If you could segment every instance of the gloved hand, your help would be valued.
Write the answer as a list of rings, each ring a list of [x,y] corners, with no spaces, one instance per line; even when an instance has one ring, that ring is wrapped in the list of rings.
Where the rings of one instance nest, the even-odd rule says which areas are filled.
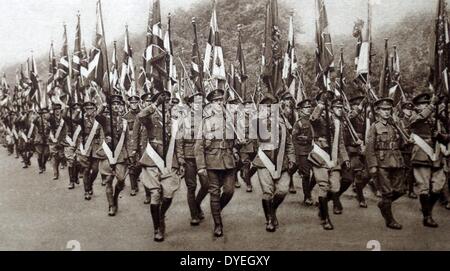
[[[377,175],[378,171],[377,167],[372,167],[369,169],[369,173],[372,178],[375,178]]]

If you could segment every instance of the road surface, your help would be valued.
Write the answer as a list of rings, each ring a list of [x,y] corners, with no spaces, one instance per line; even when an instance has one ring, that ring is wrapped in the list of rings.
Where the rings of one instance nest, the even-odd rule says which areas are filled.
[[[376,204],[376,199],[370,191],[365,191],[368,197],[369,209],[360,209],[351,191],[343,196],[344,214],[339,216],[330,215],[336,230],[332,231],[322,231],[317,215],[317,208],[302,206],[302,193],[289,195],[281,206],[278,213],[280,228],[274,233],[267,233],[261,203],[261,192],[256,178],[252,179],[255,189],[253,193],[246,193],[244,188],[237,189],[232,200],[223,213],[225,238],[213,239],[212,231],[213,225],[209,207],[209,196],[202,205],[207,218],[199,227],[190,227],[185,185],[182,184],[167,215],[167,230],[166,241],[162,243],[153,243],[153,229],[148,205],[143,205],[144,195],[142,187],[136,198],[129,196],[130,189],[128,181],[119,203],[120,208],[116,217],[108,217],[105,190],[100,184],[99,177],[95,182],[93,200],[85,201],[81,183],[73,190],[68,190],[67,172],[64,170],[59,180],[53,181],[49,164],[46,173],[39,176],[34,156],[31,168],[23,169],[20,160],[6,154],[6,150],[2,148],[0,152],[0,250],[46,250],[57,251],[68,250],[72,243],[79,244],[80,250],[130,250],[134,251],[171,250],[326,250],[368,250],[368,242],[372,240],[382,250],[450,250],[450,213],[441,206],[436,206],[434,216],[440,226],[437,230],[422,227],[418,200],[412,200],[405,197],[399,200],[394,206],[394,213],[397,219],[405,228],[400,231],[386,229]],[[301,183],[296,178],[296,186]],[[298,193],[302,190],[297,186]]]

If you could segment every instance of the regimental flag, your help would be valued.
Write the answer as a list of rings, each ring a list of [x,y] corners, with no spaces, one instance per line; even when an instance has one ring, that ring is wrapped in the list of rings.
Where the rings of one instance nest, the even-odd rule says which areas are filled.
[[[29,94],[28,92],[28,96],[30,99],[31,100],[35,99],[35,101],[38,101],[40,93],[39,77],[36,63],[33,54],[31,57],[31,63],[30,72],[29,76],[31,81],[31,88]]]
[[[116,41],[114,41],[114,45],[112,54],[111,58],[110,77],[110,84],[113,89],[114,89],[118,92],[120,92],[120,87],[119,83],[120,77],[119,79],[118,65],[117,50]]]
[[[334,91],[336,96],[341,96],[341,94],[344,94],[345,84],[345,76],[344,71],[345,63],[344,59],[343,48],[341,48],[340,56],[339,61],[339,67],[338,76],[339,80],[336,82],[336,86]]]
[[[390,77],[389,62],[388,43],[388,39],[385,39],[385,44],[383,60],[382,65],[382,69],[380,74],[379,91],[379,95],[382,97],[387,97],[388,95],[387,90],[391,84],[390,80],[391,76]]]
[[[89,70],[88,72],[89,66],[89,55],[86,48],[84,41],[82,42],[81,53],[80,67],[81,75],[81,79],[83,83],[83,85],[87,85],[88,83],[88,79],[87,81]]]
[[[283,54],[281,46],[281,34],[279,26],[278,13],[278,7],[277,0],[269,0],[266,6],[265,34],[264,41],[264,71],[263,69],[262,79],[269,91],[273,93],[274,95],[282,91],[283,85],[282,81],[283,59]]]
[[[406,97],[400,84],[400,80],[401,76],[400,71],[400,61],[398,52],[396,46],[394,46],[393,52],[391,56],[390,55],[389,68],[390,81],[391,83],[389,87],[389,94],[388,92],[389,97],[393,99],[395,103],[396,104],[401,101],[405,101]]]
[[[327,13],[325,5],[324,0],[316,0],[316,67],[316,81],[321,88],[331,90],[330,72],[334,67],[334,56],[332,43],[331,38],[328,27],[329,26],[328,22]]]
[[[64,25],[63,42],[63,47],[62,45],[60,60],[58,64],[58,81],[59,79],[61,86],[63,83],[64,79],[68,76],[69,72],[69,63],[68,42],[66,25]]]
[[[298,67],[297,60],[295,52],[295,38],[293,24],[293,15],[291,15],[289,21],[289,25],[288,40],[287,49],[285,53],[284,59],[284,63],[283,68],[282,77],[287,87],[290,87],[293,82],[295,87],[295,78],[297,77]]]
[[[214,30],[214,38],[213,51],[214,57],[213,55],[212,68],[211,77],[217,81],[215,87],[223,88],[226,80],[225,62],[223,56],[223,52],[222,45],[220,41],[220,37],[219,28],[217,24],[217,18],[216,5],[214,0],[213,12],[211,17],[212,17],[211,21],[215,23]]]
[[[430,45],[430,58],[429,62],[430,70],[429,83],[439,95],[449,95],[449,66],[450,64],[448,60],[450,55],[450,44],[449,21],[447,11],[447,4],[445,0],[438,0],[437,12],[434,29],[432,32],[432,41]]]
[[[168,90],[172,93],[174,90],[173,86],[174,87],[177,83],[177,75],[175,63],[174,64],[173,48],[171,36],[171,16],[169,13],[168,20],[168,25],[167,30],[164,37],[164,48],[167,54],[166,63],[168,77]]]
[[[248,97],[247,88],[247,84],[246,82],[248,78],[244,52],[242,46],[242,39],[241,30],[239,26],[238,29],[238,34],[237,57],[237,61],[238,65],[236,66],[236,70],[234,74],[234,83],[233,87],[243,100],[250,97]]]
[[[90,53],[88,73],[88,79],[95,82],[99,86],[105,91],[105,89],[103,85],[104,81],[106,66],[106,60],[104,50],[105,43],[104,39],[103,26],[103,21],[101,8],[101,4],[100,0],[98,0],[96,10],[96,34],[95,41],[93,45],[93,48]]]
[[[196,94],[198,92],[205,94],[203,82],[204,76],[203,69],[203,65],[199,49],[197,31],[195,18],[193,18],[192,21],[193,28],[194,34],[194,39],[192,52],[191,63],[191,80],[193,81],[195,89]]]
[[[215,0],[213,0],[213,10],[210,22],[209,29],[209,33],[208,40],[206,46],[205,55],[203,63],[204,63],[203,69],[204,73],[211,75],[212,71],[212,63],[211,65],[212,59],[212,55],[215,42],[215,36],[218,31],[217,21],[216,10],[216,5]]]
[[[58,68],[57,67],[57,63],[53,45],[53,43],[52,41],[49,53],[49,71],[47,83],[47,92],[50,93],[53,89],[55,86],[56,76]]]
[[[145,54],[147,62],[146,69],[147,67],[147,73],[149,74],[154,87],[158,91],[163,91],[167,82],[168,75],[166,67],[166,53],[164,49],[164,43],[162,29],[160,6],[160,0],[153,0],[152,21],[152,33],[151,44],[146,48],[146,52]]]
[[[77,23],[75,37],[74,49],[72,61],[72,73],[73,77],[75,80],[75,82],[78,82],[81,75],[81,61],[82,57],[81,44],[81,31],[80,18],[80,14],[78,14],[77,17]]]
[[[136,95],[135,82],[135,74],[132,49],[130,45],[128,29],[128,26],[126,26],[124,47],[122,67],[120,77],[120,86],[123,91],[127,93],[128,96]]]
[[[359,78],[367,83],[367,79],[370,72],[370,68],[371,54],[370,56],[371,48],[371,42],[372,14],[370,1],[368,1],[368,10],[366,22],[360,19],[356,21],[353,31],[353,35],[357,40],[356,52],[355,61],[355,67],[356,73]]]
[[[3,73],[3,76],[1,80],[1,88],[3,91],[7,91],[9,89],[9,85],[7,83],[6,77],[6,73]]]

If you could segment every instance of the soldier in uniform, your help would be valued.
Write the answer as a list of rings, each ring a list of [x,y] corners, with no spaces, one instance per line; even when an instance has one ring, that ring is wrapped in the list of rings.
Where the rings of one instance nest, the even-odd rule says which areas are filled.
[[[227,138],[226,133],[229,134],[229,127],[233,123],[224,122],[225,114],[223,104],[225,91],[221,89],[216,89],[209,92],[206,98],[210,103],[204,108],[202,125],[203,131],[203,137],[197,140],[194,149],[198,171],[198,175],[209,179],[209,188],[211,211],[214,222],[214,236],[219,237],[223,237],[223,226],[221,212],[233,197],[236,178],[235,170],[238,153],[234,151],[234,137],[231,139]]]
[[[280,96],[282,115],[283,115],[286,122],[285,124],[288,130],[289,136],[291,137],[293,129],[293,126],[296,121],[296,118],[294,109],[295,105],[295,101],[291,94],[290,93],[286,91]],[[288,172],[290,178],[289,187],[289,193],[294,194],[296,194],[296,190],[295,188],[293,175],[294,175],[297,169],[293,169]]]
[[[440,143],[446,144],[443,134],[444,131],[436,130],[436,123],[440,124],[433,115],[435,111],[435,107],[439,100],[436,96],[431,97],[429,93],[422,93],[415,97],[413,100],[417,112],[414,111],[409,121],[410,128],[415,144],[412,150],[411,158],[411,162],[415,179],[418,184],[419,196],[423,217],[423,225],[427,227],[438,227],[432,216],[432,211],[435,204],[439,198],[445,183],[446,179],[443,167],[444,160],[441,153],[438,148],[434,148],[434,145],[439,146]]]
[[[341,173],[342,167],[349,168],[350,164],[349,158],[344,144],[343,131],[344,126],[342,118],[343,110],[343,105],[342,100],[338,99],[331,100],[331,108],[332,114],[327,118],[327,104],[334,96],[332,92],[328,91],[323,91],[318,94],[317,99],[318,103],[310,118],[314,134],[314,147],[308,158],[313,164],[313,170],[316,181],[319,187],[319,214],[323,228],[326,230],[333,230],[333,226],[330,220],[328,210],[328,200],[336,201],[340,189]],[[337,207],[335,204],[334,209],[334,213],[336,213]]]
[[[414,145],[410,142],[402,142],[401,151],[404,159],[405,165],[405,181],[407,185],[408,193],[408,197],[412,199],[417,199],[418,197],[414,190],[414,179],[413,170],[411,164],[411,157],[412,149]],[[409,121],[414,110],[414,103],[407,101],[401,104],[401,112],[398,117],[399,117],[397,121],[402,129],[409,135],[410,134],[409,127],[410,126]]]
[[[142,168],[138,165],[137,161],[133,159],[135,157],[130,155],[129,160],[129,165],[128,169],[130,181],[131,189],[130,196],[134,196],[138,193],[139,189],[138,180],[139,182],[139,176],[142,170]],[[129,110],[124,116],[128,123],[128,128],[131,137],[133,130],[134,124],[137,118],[137,114],[141,111],[139,107],[140,100],[139,96],[134,95],[128,98],[129,106]],[[127,148],[131,151],[131,147],[134,143],[133,142],[134,138],[132,136],[127,142]]]
[[[83,104],[83,114],[78,114],[77,118],[73,121],[81,127],[81,131],[78,137],[78,147],[76,150],[76,154],[77,160],[80,164],[83,178],[84,190],[84,199],[90,201],[93,194],[93,184],[99,172],[99,159],[104,157],[101,157],[97,154],[97,150],[101,148],[100,137],[100,132],[99,125],[95,118],[98,113],[97,104],[85,97],[85,101]],[[73,176],[74,178],[78,178],[78,176]]]
[[[64,121],[62,115],[62,106],[59,104],[53,104],[52,108],[53,112],[50,118],[50,123],[51,129],[49,137],[49,141],[50,155],[52,159],[52,163],[53,173],[54,174],[53,179],[56,180],[59,178],[59,167],[61,163],[64,158],[64,147],[61,143],[61,139],[65,137],[63,133]]]
[[[347,125],[344,133],[345,137],[344,141],[348,152],[351,164],[351,167],[342,171],[342,178],[341,187],[336,200],[335,204],[338,213],[342,213],[343,208],[339,198],[354,182],[358,202],[360,208],[368,208],[364,195],[363,190],[369,181],[370,177],[366,169],[365,158],[363,154],[364,149],[362,140],[365,130],[365,120],[363,112],[363,107],[362,103],[365,98],[364,96],[356,96],[349,100],[349,103],[351,107],[348,118],[350,121],[353,128],[356,133],[357,139],[353,137],[350,131],[351,128]]]
[[[183,129],[183,134],[179,142],[181,144],[183,151],[185,174],[185,179],[187,190],[187,201],[191,216],[190,224],[193,226],[197,226],[205,218],[201,207],[201,203],[208,193],[208,178],[204,176],[199,176],[200,188],[196,195],[197,187],[197,166],[195,158],[194,148],[196,140],[196,136],[199,135],[199,130],[201,120],[196,121],[196,116],[202,116],[203,95],[199,92],[198,92],[186,97],[186,103],[189,107],[188,115],[184,116]]]
[[[289,170],[295,169],[295,154],[291,136],[288,131],[287,121],[283,115],[277,115],[281,112],[274,112],[273,108],[269,108],[269,105],[277,106],[278,99],[268,92],[261,100],[259,104],[259,127],[266,131],[266,135],[259,134],[258,139],[258,154],[254,159],[253,164],[257,169],[258,176],[262,189],[263,195],[262,204],[266,220],[266,231],[271,232],[275,232],[279,224],[276,214],[278,208],[285,198],[289,190],[290,177]],[[278,129],[278,131],[274,134],[272,129]],[[262,132],[259,128],[258,134]]]
[[[111,95],[110,99],[112,114],[112,122],[110,115],[106,116],[103,113],[105,106],[101,105],[98,110],[95,119],[100,125],[102,131],[101,136],[101,147],[97,149],[96,153],[99,158],[99,171],[102,176],[106,176],[106,195],[109,207],[108,212],[108,216],[114,216],[118,210],[118,201],[120,193],[124,188],[127,169],[126,161],[128,161],[128,151],[127,147],[128,133],[128,121],[121,116],[120,109],[124,102],[121,95]],[[113,183],[115,177],[117,180],[113,191]],[[114,146],[112,143],[114,140]]]
[[[140,175],[142,172],[142,167],[138,160],[143,156],[148,142],[146,128],[141,124],[140,120],[137,115],[133,125],[131,138],[132,136],[129,152],[131,162],[135,162],[135,168],[139,168]],[[152,99],[151,93],[145,93],[141,96],[142,108],[145,108],[152,104]],[[144,185],[145,197],[144,204],[147,205],[151,203],[151,196],[150,189]]]
[[[31,111],[27,112],[24,110],[23,112],[22,110],[22,115],[20,118],[18,125],[18,131],[21,135],[19,138],[20,151],[23,161],[24,165],[23,168],[28,168],[31,164],[31,158],[33,154],[32,145],[32,144],[28,138],[30,134],[30,138],[31,136],[31,122],[33,115]]]
[[[256,156],[257,150],[257,144],[256,140],[250,138],[239,143],[239,154],[241,162],[242,162],[242,166],[240,170],[242,178],[246,184],[246,192],[250,193],[254,190],[251,181],[251,179],[256,172],[256,168],[252,166],[252,162]],[[246,135],[249,135],[250,131],[251,115],[246,109],[244,112],[244,119],[245,123],[243,128]],[[248,106],[254,102],[247,96],[244,101],[244,106]]]
[[[48,108],[41,108],[39,112],[39,116],[36,117],[33,122],[34,126],[34,129],[32,134],[34,147],[37,154],[37,158],[39,169],[39,175],[46,171],[46,164],[49,157],[49,138],[51,126],[50,121],[50,114]]]
[[[310,117],[313,109],[311,99],[304,99],[297,104],[298,112],[298,119],[294,125],[292,135],[292,139],[295,151],[296,159],[296,163],[298,166],[298,172],[302,179],[302,186],[304,197],[304,204],[311,207],[314,203],[311,193],[316,183],[315,179],[312,173],[312,165],[308,158],[309,153],[312,151],[313,133],[313,129],[311,126]]]
[[[403,227],[394,219],[392,211],[392,203],[394,202],[404,194],[404,184],[402,180],[404,163],[400,149],[401,137],[397,129],[393,124],[392,114],[394,101],[388,98],[380,99],[374,103],[378,117],[377,121],[370,127],[366,149],[366,156],[369,173],[376,179],[378,188],[382,194],[382,198],[378,205],[387,227],[395,230],[399,230]]]
[[[76,125],[75,120],[81,112],[81,104],[75,103],[70,105],[71,108],[68,107],[64,109],[63,113],[64,125],[64,131],[65,137],[62,143],[64,150],[64,154],[67,165],[68,174],[69,178],[69,182],[68,189],[71,190],[75,188],[75,184],[79,184],[79,179],[78,177],[81,166],[76,155],[77,151],[77,147],[78,137],[80,136],[81,128],[79,125]]]
[[[147,140],[145,150],[142,151],[143,154],[139,161],[142,168],[141,178],[143,183],[149,190],[151,194],[151,198],[150,211],[154,228],[154,241],[159,242],[164,241],[166,224],[165,219],[166,213],[171,205],[175,192],[179,189],[180,183],[180,179],[177,175],[184,175],[184,166],[185,164],[180,144],[174,140],[173,153],[168,152],[171,148],[172,140],[177,136],[170,132],[174,121],[171,117],[169,105],[170,97],[170,92],[166,91],[159,91],[151,97],[149,105],[142,110],[138,115],[138,120],[141,125],[145,127]],[[164,113],[162,109],[163,103],[166,103]],[[138,133],[140,129],[133,129],[134,133]],[[163,123],[163,114],[165,114],[165,123]],[[170,146],[163,146],[165,141]],[[132,153],[137,154],[136,149]]]

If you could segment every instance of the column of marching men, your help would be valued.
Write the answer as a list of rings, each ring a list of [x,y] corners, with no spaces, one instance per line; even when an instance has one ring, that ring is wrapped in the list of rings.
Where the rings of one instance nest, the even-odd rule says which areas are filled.
[[[277,129],[276,139],[259,135],[256,139],[229,138],[217,136],[217,131],[228,132],[233,124],[225,105],[235,103],[224,98],[225,90],[215,89],[205,97],[198,92],[182,98],[190,110],[180,114],[171,114],[181,101],[169,92],[150,92],[132,96],[125,101],[121,95],[112,95],[110,108],[99,99],[86,99],[81,103],[76,103],[70,108],[56,104],[51,108],[43,108],[36,112],[27,108],[2,108],[2,140],[8,154],[20,156],[25,169],[31,165],[31,158],[35,155],[40,175],[45,172],[50,160],[54,181],[61,177],[60,170],[67,166],[69,189],[74,189],[82,175],[85,200],[91,200],[94,181],[100,176],[106,191],[109,217],[117,214],[119,207],[119,194],[124,189],[126,176],[130,179],[132,197],[139,192],[139,181],[144,185],[145,204],[149,204],[155,234],[154,241],[163,241],[165,234],[165,217],[183,178],[187,188],[187,200],[192,226],[198,226],[205,218],[202,201],[209,193],[211,214],[214,222],[214,236],[223,236],[222,211],[231,201],[240,176],[247,186],[247,192],[253,192],[252,182],[259,181],[262,191],[262,209],[266,218],[266,231],[273,232],[280,226],[277,211],[288,193],[296,193],[292,177],[296,171],[300,177],[305,206],[318,206],[320,221],[325,231],[334,229],[328,208],[331,200],[334,215],[343,214],[341,195],[353,185],[359,207],[369,207],[362,189],[372,181],[380,195],[378,206],[388,228],[401,229],[401,224],[394,219],[393,203],[405,194],[412,198],[419,198],[424,226],[437,227],[432,214],[436,201],[441,201],[448,210],[448,155],[445,151],[434,153],[423,147],[425,141],[430,146],[433,140],[445,146],[450,141],[445,126],[445,100],[425,92],[395,108],[393,100],[388,98],[379,99],[371,105],[364,97],[357,96],[350,99],[351,109],[344,108],[342,99],[329,91],[320,91],[315,100],[305,99],[295,106],[297,112],[291,112],[278,104],[288,107],[294,102],[289,93],[278,96],[267,92],[256,106],[258,110],[257,118],[245,113],[247,134],[251,121]],[[363,134],[362,113],[370,105],[375,109],[376,121],[368,128],[367,145],[358,144],[349,139],[349,128],[343,117],[345,113],[354,125],[356,133]],[[168,131],[166,140],[173,149],[166,165],[162,167],[154,156],[163,154],[163,127]],[[115,163],[111,164],[104,144],[110,144],[113,139],[116,145]],[[275,111],[270,108],[277,108],[280,118],[275,122],[270,117]],[[162,104],[166,107],[166,126],[162,122]],[[328,162],[317,147],[332,154]],[[331,132],[331,147],[325,139],[328,128]],[[416,141],[405,141],[402,134],[406,132]],[[440,122],[440,131],[433,131],[434,122]],[[329,127],[325,121],[326,112],[331,120]],[[279,167],[275,170],[269,166],[268,160]],[[296,117],[291,122],[287,116],[290,112]],[[114,133],[109,127],[112,115]],[[317,198],[312,197],[314,187],[317,191]],[[253,104],[249,98],[243,104]],[[200,112],[200,119],[195,119],[196,113]],[[81,119],[81,106],[85,116]],[[81,134],[83,124],[85,133]],[[196,121],[203,125],[194,125]]]

